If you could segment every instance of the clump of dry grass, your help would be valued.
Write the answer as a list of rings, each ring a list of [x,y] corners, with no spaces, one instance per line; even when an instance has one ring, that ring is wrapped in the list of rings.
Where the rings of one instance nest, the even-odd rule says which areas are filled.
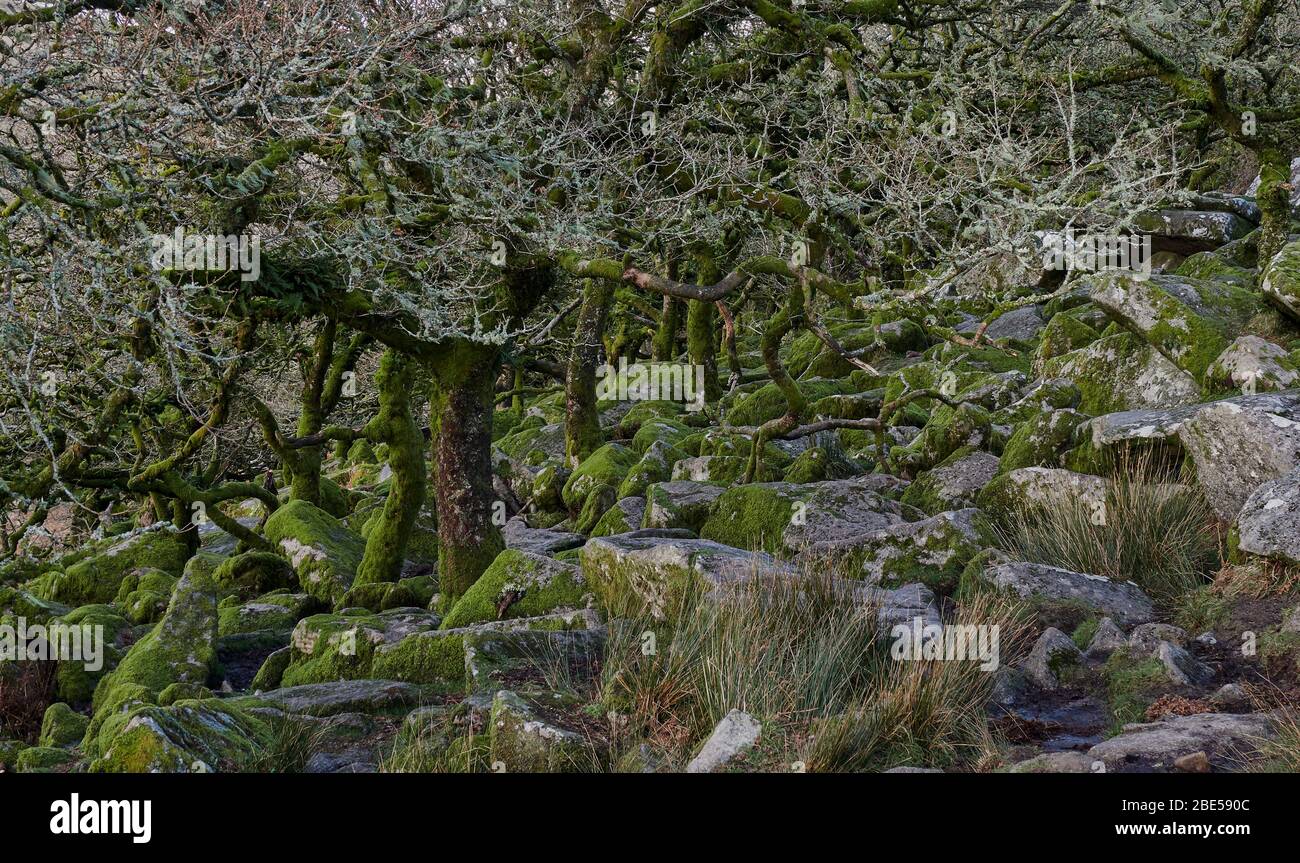
[[[1148,457],[1140,455],[1119,461],[1103,502],[1065,496],[1049,505],[1027,502],[996,528],[1001,547],[1017,559],[1056,566],[1118,580],[1132,580],[1159,603],[1171,605],[1188,592],[1208,582],[1222,562],[1222,543],[1214,516],[1198,489],[1180,484],[1167,468],[1155,467]]]
[[[816,723],[804,759],[809,772],[851,772],[886,769],[899,765],[932,766],[962,765],[982,770],[999,759],[999,743],[989,726],[987,710],[996,675],[981,668],[979,662],[951,660],[895,661],[877,665],[870,681],[851,708]],[[953,624],[999,626],[1000,665],[1006,665],[1023,652],[1030,629],[1024,608],[1002,596],[984,594],[973,597]]]
[[[905,762],[978,764],[992,758],[997,746],[988,725],[987,706],[995,674],[980,669],[978,662],[937,660],[901,661],[890,658],[891,634],[880,627],[875,610],[854,599],[844,582],[822,572],[807,572],[796,578],[747,579],[713,596],[687,595],[667,614],[654,618],[627,595],[604,596],[612,615],[602,689],[606,704],[627,717],[621,730],[633,740],[649,738],[657,746],[681,752],[708,733],[730,709],[741,709],[778,728],[797,729],[790,737],[802,741],[792,756],[811,770],[875,770]],[[1027,618],[1018,604],[995,594],[974,597],[954,623],[1000,625],[1001,663],[1009,663],[1022,646]]]

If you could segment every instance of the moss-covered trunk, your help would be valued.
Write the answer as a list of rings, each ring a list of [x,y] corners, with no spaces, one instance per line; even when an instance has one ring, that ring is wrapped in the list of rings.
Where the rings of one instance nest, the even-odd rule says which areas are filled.
[[[390,489],[379,522],[368,535],[364,554],[354,583],[392,582],[399,578],[411,533],[425,499],[426,482],[423,434],[411,408],[411,393],[415,392],[417,363],[404,354],[391,349],[383,356],[376,378],[379,400],[379,412],[367,426],[367,438],[389,446],[388,461],[393,474]]]
[[[585,280],[583,288],[583,298],[576,325],[574,342],[566,373],[566,461],[570,467],[575,467],[585,458],[602,445],[602,440],[597,406],[595,374],[600,358],[603,336],[614,289],[611,283],[603,279]]]
[[[332,319],[327,319],[314,341],[311,356],[303,368],[304,380],[300,402],[300,414],[296,431],[297,437],[305,437],[319,432],[325,421],[322,400],[327,370],[332,357],[337,325]],[[301,448],[295,453],[292,463],[285,463],[286,470],[291,471],[290,498],[304,500],[318,506],[321,502],[320,477],[323,458],[323,444]]]
[[[491,452],[491,438],[494,386],[499,355],[498,348],[461,344],[433,370],[436,383],[431,412],[434,445],[434,487],[438,515],[440,589],[445,602],[459,597],[472,585],[505,546],[500,530],[492,521],[493,498]]]
[[[692,366],[704,368],[704,392],[706,401],[713,402],[722,397],[722,388],[718,379],[716,354],[718,321],[717,311],[713,300],[689,300],[686,325],[688,358]],[[719,281],[721,274],[712,256],[699,252],[696,256],[697,274],[697,285],[711,285]]]
[[[679,327],[680,307],[680,301],[671,296],[665,295],[663,299],[661,314],[652,343],[652,359],[656,361],[671,361],[677,356],[677,331]],[[675,279],[675,275],[670,271],[668,276]]]
[[[1259,266],[1264,267],[1286,243],[1289,232],[1290,216],[1290,204],[1288,188],[1290,177],[1290,166],[1288,158],[1279,148],[1269,148],[1260,152],[1260,183],[1257,192],[1257,201],[1261,214],[1261,229],[1259,243]]]

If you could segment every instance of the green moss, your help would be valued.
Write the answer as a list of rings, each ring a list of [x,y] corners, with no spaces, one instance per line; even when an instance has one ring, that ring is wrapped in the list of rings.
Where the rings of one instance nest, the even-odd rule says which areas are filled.
[[[783,478],[785,482],[801,484],[822,481],[832,477],[832,463],[829,452],[823,447],[809,447],[797,456],[785,473]]]
[[[988,439],[991,422],[990,414],[979,406],[969,403],[963,403],[955,409],[945,404],[938,405],[920,434],[907,447],[891,447],[890,458],[895,464],[913,473],[933,468],[961,448],[968,446],[979,446]]]
[[[212,581],[221,597],[232,596],[248,599],[279,589],[296,587],[298,582],[296,573],[286,560],[278,554],[267,552],[252,551],[225,559],[212,574]]]
[[[1054,466],[1059,462],[1058,455],[1072,442],[1077,428],[1087,421],[1088,417],[1076,411],[1067,409],[1041,413],[1020,426],[1006,443],[999,464],[999,472],[1004,473],[1018,468],[1047,465]]]
[[[40,588],[35,591],[41,598],[73,606],[95,603],[106,603],[114,600],[124,579],[134,570],[160,570],[171,575],[180,575],[190,556],[190,549],[176,531],[168,526],[139,532],[122,539],[108,539],[95,544],[91,553],[65,570],[47,573],[39,580]]]
[[[1034,367],[1039,370],[1049,360],[1085,346],[1100,337],[1094,328],[1070,315],[1058,314],[1051,318],[1041,335],[1041,339],[1034,360]]]
[[[246,603],[233,596],[222,600],[218,608],[218,632],[220,636],[266,631],[287,632],[318,603],[305,594],[290,594],[286,590],[259,597]]]
[[[800,499],[793,487],[785,484],[757,483],[730,488],[717,499],[712,513],[701,528],[700,535],[705,538],[738,548],[775,553],[783,549],[783,535],[790,522],[795,505]]]
[[[1125,648],[1114,652],[1103,666],[1101,672],[1105,681],[1112,718],[1111,732],[1116,733],[1126,724],[1143,721],[1146,709],[1155,700],[1159,689],[1167,688],[1169,683],[1166,671],[1159,659],[1151,657],[1141,659]]]
[[[788,408],[787,400],[775,383],[768,383],[754,392],[739,399],[728,414],[728,420],[731,424],[739,426],[759,425],[764,422],[782,416]],[[847,380],[832,380],[798,381],[797,386],[807,401],[811,403],[828,396],[850,392],[852,386]]]
[[[216,662],[217,600],[209,582],[185,575],[177,586],[167,610],[162,619],[148,634],[134,645],[114,670],[96,689],[93,700],[96,714],[106,705],[115,701],[114,690],[124,686],[140,686],[155,694],[174,682],[207,683]]]
[[[637,453],[617,443],[610,443],[596,450],[575,469],[566,482],[561,495],[563,502],[571,513],[579,513],[590,491],[604,485],[615,489],[640,459]]]
[[[547,557],[508,548],[501,553],[473,586],[455,603],[442,624],[443,629],[459,628],[480,622],[502,619],[539,616],[560,608],[579,608],[583,606],[587,587],[577,567],[561,563]],[[502,608],[503,599],[515,598]]]
[[[589,533],[600,520],[603,515],[620,497],[612,486],[602,485],[590,490],[577,517],[574,522],[575,529],[580,533]]]
[[[274,742],[273,728],[268,721],[220,700],[211,698],[202,700],[181,700],[170,706],[143,705],[124,715],[122,721],[104,727],[97,742],[97,756],[90,766],[90,772],[125,773],[174,773],[247,770]]]
[[[294,500],[280,508],[268,518],[264,531],[266,538],[288,557],[302,588],[312,595],[331,604],[340,599],[352,583],[364,549],[364,542],[360,536],[344,527],[338,520],[321,509],[301,500]]]
[[[1100,622],[1099,618],[1093,616],[1081,622],[1075,629],[1071,637],[1077,647],[1082,651],[1087,649],[1096,633]]]
[[[679,460],[687,458],[686,454],[670,445],[655,444],[651,446],[642,458],[630,471],[617,488],[617,499],[643,496],[647,487],[654,483],[670,480],[672,467]],[[652,427],[648,425],[642,429]]]
[[[190,683],[175,683],[164,689],[158,696],[158,705],[163,706],[169,706],[183,700],[198,700],[217,697],[211,690],[202,685]]]
[[[377,679],[398,680],[416,683],[443,684],[452,689],[464,690],[466,676],[464,640],[467,630],[433,631],[407,637],[374,657],[372,673]]]
[[[89,718],[77,713],[66,703],[56,702],[46,709],[42,724],[39,741],[42,747],[59,747],[79,744],[89,724]]]
[[[63,748],[46,746],[24,748],[17,755],[15,759],[15,768],[18,773],[35,773],[54,772],[55,768],[68,766],[77,760],[76,756]]]

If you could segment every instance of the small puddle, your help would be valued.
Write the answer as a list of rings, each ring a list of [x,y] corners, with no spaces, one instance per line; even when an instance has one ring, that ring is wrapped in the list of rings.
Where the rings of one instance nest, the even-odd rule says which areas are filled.
[[[995,721],[1013,742],[1033,743],[1045,752],[1084,750],[1102,741],[1108,722],[1108,714],[1104,705],[1092,696],[1044,693],[1037,701],[1019,704],[1008,709],[1006,715]]]

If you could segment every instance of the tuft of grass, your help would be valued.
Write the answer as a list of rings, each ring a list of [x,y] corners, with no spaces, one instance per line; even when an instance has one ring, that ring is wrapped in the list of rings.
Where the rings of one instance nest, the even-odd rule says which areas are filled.
[[[1135,583],[1162,606],[1176,605],[1180,597],[1208,582],[1222,562],[1222,544],[1213,513],[1195,488],[1175,483],[1169,470],[1152,468],[1149,458],[1138,456],[1120,463],[1101,507],[1094,501],[1075,499],[1053,501],[1051,505],[1027,504],[1016,510],[996,530],[1001,548],[1019,559]]]
[[[380,760],[378,770],[382,773],[490,773],[488,736],[470,723],[459,722],[450,714],[441,721],[422,727],[417,733],[399,733],[390,752]]]
[[[685,595],[666,619],[653,617],[640,608],[618,609],[624,613],[611,621],[602,688],[607,703],[630,714],[631,727],[665,743],[682,743],[708,731],[733,708],[776,722],[804,720],[845,709],[870,680],[872,666],[881,661],[875,612],[854,601],[842,583],[825,574],[810,573],[805,577],[745,579],[706,599],[697,593]]]
[[[1215,590],[1214,585],[1203,585],[1190,591],[1177,601],[1173,618],[1174,624],[1191,633],[1198,633],[1217,630],[1227,618],[1229,611],[1229,602]]]
[[[316,752],[323,735],[320,728],[312,723],[282,717],[270,720],[271,730],[268,742],[245,768],[247,772],[283,774],[303,772],[309,759]]]
[[[1280,773],[1300,773],[1300,707],[1281,690],[1274,686],[1252,685],[1247,688],[1254,708],[1259,711],[1270,711],[1273,717],[1272,736],[1251,740],[1258,751],[1260,758],[1252,761],[1249,769],[1253,772]]]
[[[893,661],[877,666],[870,682],[850,709],[816,722],[804,758],[809,772],[855,772],[886,769],[902,765],[945,767],[960,765],[986,770],[1000,758],[999,742],[988,724],[988,709],[996,674],[968,661],[925,660],[921,661]],[[972,600],[954,623],[999,626],[1000,663],[1007,666],[1026,646],[1028,616],[1024,607],[991,593]]]

